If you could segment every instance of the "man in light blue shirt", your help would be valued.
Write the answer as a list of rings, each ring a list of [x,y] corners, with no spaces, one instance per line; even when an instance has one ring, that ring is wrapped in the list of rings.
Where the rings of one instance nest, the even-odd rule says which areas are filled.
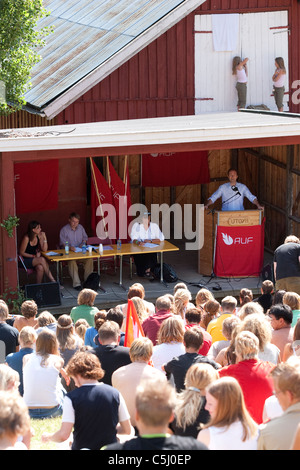
[[[235,211],[244,210],[243,201],[245,197],[251,202],[256,205],[258,209],[262,210],[263,208],[259,203],[257,199],[244,184],[237,182],[238,176],[238,172],[232,168],[228,170],[228,176],[229,182],[222,185],[218,188],[208,200],[207,204],[203,207],[206,209],[216,201],[217,199],[222,198],[222,211]]]
[[[80,215],[74,212],[69,215],[68,225],[67,223],[60,231],[60,245],[63,249],[67,241],[69,244],[70,250],[75,252],[77,247],[82,247],[83,244],[87,242],[88,236],[84,228],[80,223]],[[81,290],[81,284],[78,272],[77,260],[69,260],[68,263],[69,273],[72,279],[73,284],[73,288],[77,290]],[[84,282],[89,275],[93,272],[93,259],[87,259],[81,259],[80,261],[84,266]]]

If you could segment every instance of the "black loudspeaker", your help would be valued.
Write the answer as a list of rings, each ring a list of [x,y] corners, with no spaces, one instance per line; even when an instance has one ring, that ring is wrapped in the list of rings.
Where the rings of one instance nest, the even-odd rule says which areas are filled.
[[[264,266],[261,271],[261,277],[262,281],[269,280],[273,282],[273,272],[271,264],[268,264]]]
[[[60,288],[59,283],[55,282],[50,283],[34,284],[30,284],[25,286],[25,295],[27,300],[34,300],[38,307],[48,307],[61,305],[61,301]]]

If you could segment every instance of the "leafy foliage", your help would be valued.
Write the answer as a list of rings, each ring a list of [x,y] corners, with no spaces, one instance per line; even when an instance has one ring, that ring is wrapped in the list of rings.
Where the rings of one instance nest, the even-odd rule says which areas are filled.
[[[19,221],[20,219],[16,216],[12,216],[10,215],[6,218],[8,219],[3,220],[1,224],[0,222],[0,226],[4,228],[7,232],[8,235],[11,239],[13,236],[13,229],[17,226],[19,225]]]
[[[0,77],[1,89],[5,91],[5,99],[0,99],[0,114],[8,114],[22,108],[25,103],[24,95],[30,86],[31,71],[33,67],[40,59],[39,50],[45,43],[45,37],[51,32],[51,28],[45,27],[40,30],[37,29],[37,24],[39,20],[49,15],[49,13],[43,6],[43,0],[0,0]]]

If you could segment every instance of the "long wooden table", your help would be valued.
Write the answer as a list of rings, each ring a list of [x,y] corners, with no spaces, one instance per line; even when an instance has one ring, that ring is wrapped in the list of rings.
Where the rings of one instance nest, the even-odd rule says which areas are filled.
[[[120,272],[119,285],[124,289],[123,283],[122,266],[123,256],[131,256],[140,254],[151,253],[160,253],[161,274],[160,281],[162,283],[164,283],[163,274],[163,254],[166,252],[179,251],[179,248],[169,242],[165,240],[158,245],[150,248],[142,246],[137,245],[133,243],[128,243],[122,244],[121,248],[116,250],[116,255],[120,257]]]
[[[98,273],[100,277],[100,258],[111,257],[118,253],[114,253],[116,246],[112,244],[112,249],[108,250],[104,249],[102,255],[99,254],[99,249],[94,248],[91,254],[87,251],[85,254],[81,252],[74,252],[70,250],[69,254],[66,254],[64,249],[50,250],[46,252],[42,252],[42,255],[50,262],[56,262],[56,278],[59,283],[59,262],[65,262],[73,260],[77,261],[89,259],[97,259],[98,265]],[[101,279],[99,283],[99,288],[105,292],[105,290],[101,286]],[[58,253],[54,255],[47,253]]]
[[[119,250],[115,244],[109,245],[112,249],[104,249],[102,254],[100,255],[98,249],[93,249],[92,254],[79,252],[76,253],[71,251],[67,256],[64,249],[52,250],[41,253],[49,262],[56,262],[57,281],[59,281],[59,263],[65,261],[69,261],[73,260],[78,261],[88,259],[97,259],[98,263],[98,273],[100,276],[100,261],[102,258],[116,256],[120,257],[120,263],[119,286],[125,289],[123,285],[123,256],[130,256],[148,253],[160,253],[161,273],[160,283],[164,283],[163,276],[163,252],[179,251],[179,248],[166,240],[157,245],[150,248],[130,243],[123,243]],[[56,253],[58,254],[52,255],[48,253]],[[104,290],[101,286],[101,280],[99,286],[103,290]]]

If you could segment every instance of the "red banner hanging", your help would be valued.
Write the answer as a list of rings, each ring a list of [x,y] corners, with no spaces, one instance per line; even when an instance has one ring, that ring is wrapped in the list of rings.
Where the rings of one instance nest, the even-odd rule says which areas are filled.
[[[264,245],[264,220],[262,225],[234,227],[229,227],[217,226],[214,270],[214,274],[219,277],[238,277],[259,276],[263,265]]]
[[[142,186],[147,187],[156,187],[177,186],[197,184],[205,184],[210,182],[210,176],[208,162],[208,151],[198,151],[196,152],[189,152],[173,153],[175,152],[152,154],[144,154],[142,157]]]
[[[58,206],[58,193],[59,171],[59,160],[47,160],[45,161],[19,163],[15,163],[14,167],[15,187],[16,211],[16,215],[33,212],[40,212],[48,210],[55,210]]]

